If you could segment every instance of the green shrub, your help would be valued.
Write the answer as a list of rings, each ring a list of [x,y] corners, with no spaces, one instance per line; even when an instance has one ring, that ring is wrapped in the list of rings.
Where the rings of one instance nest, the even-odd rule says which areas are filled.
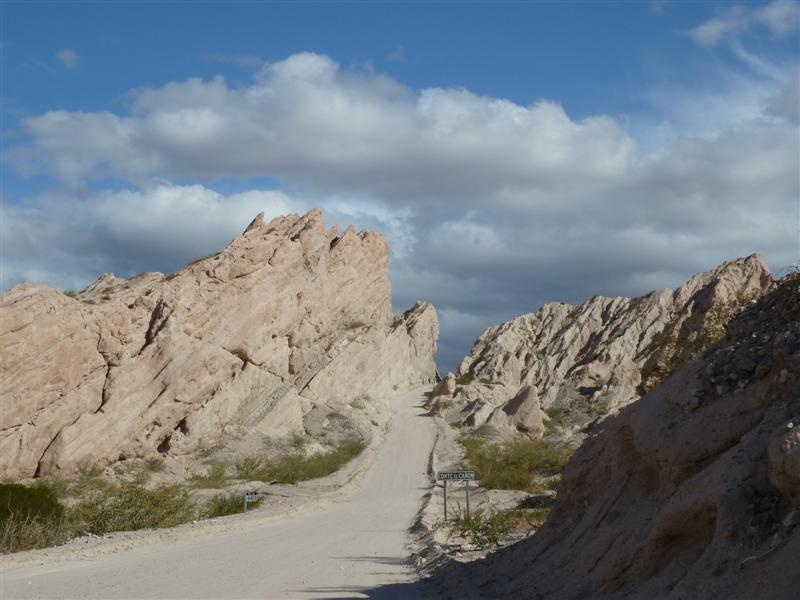
[[[128,482],[93,492],[79,502],[70,512],[70,517],[79,531],[86,533],[101,534],[109,532],[134,530],[146,528],[162,528],[175,526],[194,518],[196,510],[195,506],[186,490],[176,485],[163,485],[151,490],[137,484]]]
[[[507,509],[488,513],[476,512],[469,516],[463,513],[458,514],[452,525],[453,531],[480,547],[495,547],[502,538],[511,533],[518,532],[527,532],[542,526],[550,509]]]
[[[60,519],[64,513],[64,509],[53,490],[44,484],[29,486],[13,483],[2,483],[0,487],[0,521],[9,520],[13,515],[18,522],[34,518],[51,519]]]
[[[329,452],[308,457],[298,451],[273,461],[268,461],[254,457],[245,458],[237,463],[236,468],[240,478],[261,481],[295,484],[300,481],[314,479],[326,476],[338,470],[363,450],[364,444],[357,440],[350,439],[344,441],[333,450]]]
[[[211,518],[225,516],[243,512],[244,506],[243,494],[237,493],[232,493],[228,494],[219,494],[211,498],[206,505],[204,513],[204,518]],[[257,506],[261,500],[248,502],[248,508]]]
[[[98,478],[104,473],[104,469],[96,463],[88,459],[85,459],[78,464],[78,472],[81,478],[93,479]]]
[[[193,474],[190,478],[193,487],[204,489],[217,489],[225,487],[229,482],[223,465],[216,463],[211,465],[207,474]]]
[[[77,292],[73,290],[63,290],[63,294],[71,298],[75,298],[78,296],[78,292]]]
[[[291,441],[292,445],[295,449],[300,450],[304,449],[307,442],[306,438],[302,435],[293,431]]]
[[[459,385],[468,385],[474,381],[476,377],[473,372],[469,372],[457,378],[456,383]]]
[[[40,516],[32,517],[21,514],[12,513],[6,518],[0,520],[0,553],[9,553],[58,545],[63,543],[75,535],[74,531],[65,521],[63,517],[53,517],[49,518]]]
[[[56,498],[63,498],[69,495],[71,490],[71,484],[67,478],[60,476],[47,476],[49,477],[37,479],[36,483],[34,483],[32,487],[44,487],[52,491]]]
[[[536,439],[515,440],[499,444],[492,444],[478,438],[462,436],[461,440],[466,452],[466,460],[470,469],[474,470],[482,486],[495,489],[513,489],[531,491],[538,491],[540,487],[536,482],[537,478],[550,477],[561,473],[571,454],[570,447]]]
[[[165,466],[165,462],[163,458],[157,457],[150,457],[145,459],[143,465],[145,470],[152,473],[158,472],[162,472]]]
[[[263,481],[268,478],[267,469],[267,464],[265,460],[259,457],[249,456],[251,457],[245,457],[238,461],[235,466],[238,478],[251,481]]]

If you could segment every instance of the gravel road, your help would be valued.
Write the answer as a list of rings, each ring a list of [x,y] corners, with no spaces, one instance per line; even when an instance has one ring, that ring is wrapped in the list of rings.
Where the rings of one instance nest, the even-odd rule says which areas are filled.
[[[393,401],[395,412],[388,432],[360,484],[345,497],[321,507],[247,529],[201,538],[153,545],[88,560],[55,563],[38,566],[6,569],[0,575],[0,598],[345,598],[408,599],[422,596],[422,590],[408,564],[408,530],[430,486],[426,471],[436,429],[432,420],[423,415],[421,391],[398,395]]]

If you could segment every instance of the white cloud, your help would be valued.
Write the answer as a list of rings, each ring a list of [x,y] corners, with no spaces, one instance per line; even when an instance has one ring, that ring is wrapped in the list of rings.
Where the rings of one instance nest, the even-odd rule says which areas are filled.
[[[782,37],[800,28],[800,4],[795,0],[777,0],[754,11],[754,17],[771,31],[775,36]]]
[[[365,195],[394,196],[398,190],[407,191],[409,180],[415,178],[425,190],[491,189],[499,185],[549,185],[548,181],[563,172],[584,181],[625,171],[637,144],[616,121],[603,116],[573,122],[560,105],[545,100],[524,107],[505,100],[479,96],[461,89],[426,89],[416,95],[389,77],[343,71],[327,57],[305,53],[263,67],[249,87],[231,90],[221,77],[206,82],[197,79],[136,91],[131,115],[54,111],[24,120],[40,168],[52,171],[71,186],[92,178],[118,176],[140,180],[144,177],[177,177],[210,178],[272,175],[287,181],[298,180],[321,187],[351,190],[355,183]]]
[[[262,67],[248,86],[231,89],[222,78],[190,80],[134,91],[130,113],[52,111],[26,120],[29,158],[76,189],[99,178],[117,177],[137,189],[33,199],[21,207],[7,204],[3,229],[5,250],[3,286],[26,278],[52,283],[90,280],[103,271],[169,270],[225,244],[260,210],[286,213],[321,204],[329,221],[382,230],[393,250],[390,266],[397,310],[423,298],[434,302],[443,314],[443,365],[452,367],[482,327],[555,300],[580,301],[595,293],[636,295],[659,283],[669,285],[733,257],[761,250],[776,270],[797,260],[798,148],[795,80],[782,74],[774,78],[738,76],[724,89],[702,94],[689,90],[656,95],[667,121],[663,140],[645,150],[616,119],[602,114],[576,121],[557,103],[543,99],[525,106],[459,89],[410,90],[386,76],[342,70],[328,57],[305,53]],[[213,179],[246,187],[248,177],[275,177],[286,192],[260,191],[223,195],[211,190]],[[153,183],[162,180],[204,182],[194,186]]]
[[[78,53],[73,49],[64,49],[56,52],[55,55],[56,59],[60,62],[65,69],[71,70],[77,68],[80,57]]]
[[[798,22],[800,18],[800,6],[796,0],[776,0],[768,4],[756,9],[741,5],[735,5],[728,8],[719,15],[700,25],[690,30],[688,34],[698,45],[707,46],[713,46],[724,40],[738,36],[744,33],[754,26],[760,25],[766,28],[776,37],[782,37],[798,29]]]
[[[84,198],[60,194],[50,194],[30,199],[22,206],[8,203],[4,206],[1,232],[3,241],[2,289],[24,281],[32,281],[62,288],[81,288],[106,270],[126,275],[148,270],[174,270],[196,257],[220,249],[242,230],[258,212],[264,211],[267,219],[281,214],[306,211],[308,206],[277,191],[251,191],[226,196],[199,185],[181,186],[163,184],[139,191],[99,192]]]

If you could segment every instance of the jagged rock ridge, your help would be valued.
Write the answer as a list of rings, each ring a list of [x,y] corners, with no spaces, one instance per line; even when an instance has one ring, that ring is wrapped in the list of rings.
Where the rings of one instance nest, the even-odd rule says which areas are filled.
[[[265,223],[261,214],[219,254],[199,260],[176,274],[146,273],[125,280],[106,274],[74,298],[47,287],[28,284],[17,286],[4,295],[0,306],[2,367],[0,442],[1,476],[26,477],[72,468],[86,457],[104,463],[159,452],[163,454],[189,453],[226,435],[257,427],[266,431],[305,409],[303,401],[335,397],[345,401],[407,388],[434,378],[438,320],[431,304],[419,303],[402,315],[392,315],[386,239],[376,232],[326,229],[319,209],[302,216],[290,215]]]
[[[471,566],[452,564],[436,575],[454,596],[472,597],[471,590],[481,589],[490,597],[554,599],[603,598],[706,598],[786,600],[797,597],[800,581],[797,559],[800,554],[800,279],[797,275],[783,279],[777,288],[733,319],[728,337],[686,365],[679,372],[638,401],[600,423],[567,465],[549,520],[531,537]]]
[[[540,436],[548,422],[573,431],[590,421],[631,403],[721,336],[730,317],[774,287],[775,282],[761,256],[753,256],[725,263],[714,270],[696,275],[676,290],[661,290],[636,298],[610,298],[597,296],[577,306],[561,303],[546,304],[535,313],[523,315],[483,332],[459,367],[457,374],[463,385],[457,385],[455,375],[436,392],[455,400],[448,420],[457,417],[473,430],[489,424],[491,431],[503,433],[521,431]]]

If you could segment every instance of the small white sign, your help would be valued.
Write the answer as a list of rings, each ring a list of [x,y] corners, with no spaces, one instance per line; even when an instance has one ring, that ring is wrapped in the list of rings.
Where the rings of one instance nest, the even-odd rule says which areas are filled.
[[[448,481],[452,480],[461,481],[472,481],[476,479],[475,472],[473,471],[441,471],[437,473],[437,480],[442,481]]]

